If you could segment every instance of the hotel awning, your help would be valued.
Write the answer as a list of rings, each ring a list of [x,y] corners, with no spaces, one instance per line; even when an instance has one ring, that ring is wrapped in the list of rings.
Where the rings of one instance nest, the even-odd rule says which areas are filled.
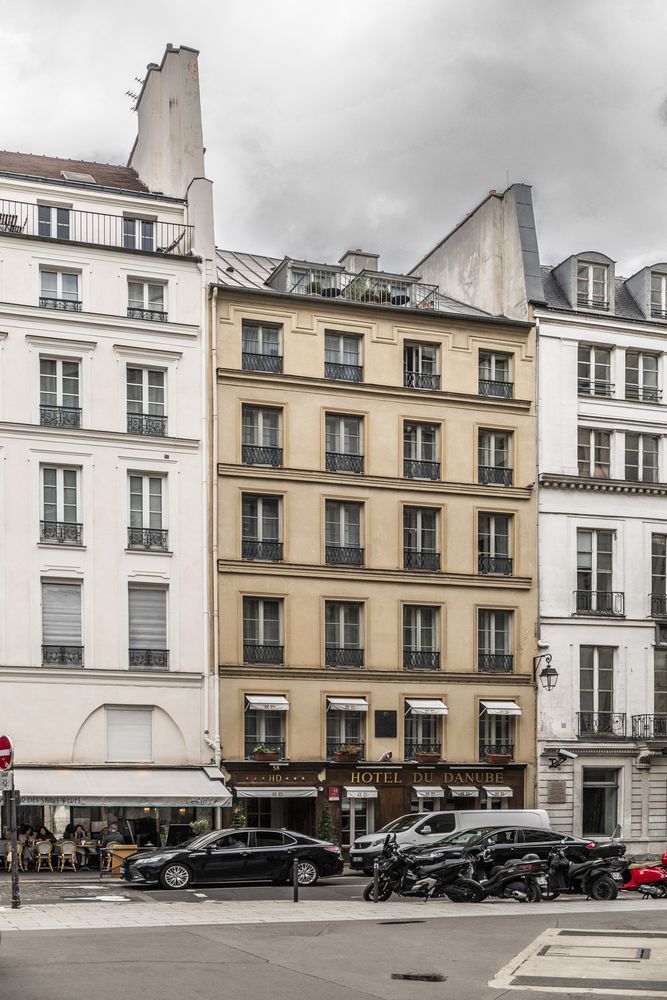
[[[490,798],[500,799],[513,797],[513,789],[509,786],[503,786],[499,785],[497,786],[483,786],[483,790],[485,791],[487,797]]]
[[[269,711],[287,712],[290,708],[288,698],[278,695],[246,695],[246,701],[249,708],[258,710]]]
[[[378,797],[377,787],[368,785],[361,787],[356,787],[344,786],[344,790],[348,798],[370,799]]]
[[[421,699],[413,698],[411,699],[406,699],[406,703],[409,707],[410,714],[418,715],[448,715],[448,708],[442,699]]]
[[[368,711],[368,703],[365,698],[357,697],[327,697],[328,708],[337,711],[360,711],[364,712]]]
[[[479,789],[473,785],[449,785],[448,787],[452,797],[459,798],[470,798],[479,796]]]
[[[431,786],[427,787],[417,786],[413,786],[413,789],[418,799],[420,798],[429,799],[441,798],[445,795],[445,791],[443,787],[439,786]]]
[[[237,798],[313,798],[317,797],[317,789],[312,786],[295,786],[289,787],[261,786],[246,786],[236,787],[235,791]]]
[[[485,711],[490,715],[499,715],[520,716],[522,712],[521,708],[513,701],[482,701],[481,704]]]
[[[231,806],[232,797],[222,780],[222,772],[213,768],[108,768],[17,768],[15,772],[15,785],[21,796],[21,805],[143,806],[188,807]]]

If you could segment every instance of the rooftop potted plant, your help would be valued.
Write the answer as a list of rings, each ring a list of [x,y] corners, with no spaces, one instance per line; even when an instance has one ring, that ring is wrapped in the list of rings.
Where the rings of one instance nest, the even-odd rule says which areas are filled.
[[[415,752],[414,756],[417,763],[428,764],[433,764],[439,762],[441,758],[439,748],[435,745],[422,745],[422,749]]]
[[[308,295],[322,295],[322,286],[320,280],[314,280],[309,283],[308,288]]]
[[[487,750],[485,755],[487,763],[494,765],[505,765],[511,761],[511,753],[506,752]]]
[[[333,756],[335,762],[354,762],[360,758],[361,748],[359,745],[351,744],[342,744],[334,752]]]
[[[270,747],[264,744],[258,744],[252,749],[253,756],[256,761],[261,761],[265,762],[272,761],[276,761],[280,760],[280,750],[276,747]]]

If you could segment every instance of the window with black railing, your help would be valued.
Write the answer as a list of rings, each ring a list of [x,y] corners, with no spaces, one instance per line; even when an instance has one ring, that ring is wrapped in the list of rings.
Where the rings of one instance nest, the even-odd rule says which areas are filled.
[[[168,552],[168,530],[161,528],[128,527],[128,549],[137,549],[161,551]]]
[[[256,748],[261,747],[270,754],[278,754],[279,759],[285,759],[285,711],[281,711],[270,708],[257,708],[252,702],[260,699],[249,696],[246,700],[246,707],[244,715],[244,754],[246,759],[254,759]]]
[[[363,474],[364,470],[363,441],[363,425],[361,417],[327,412],[325,423],[326,471],[331,472],[338,472],[356,474]]]
[[[577,529],[577,589],[574,594],[575,602],[575,613],[608,616],[623,616],[625,612],[624,601],[624,593],[613,591],[613,561],[614,531],[599,529]]]
[[[510,555],[510,527],[512,518],[507,515],[492,513],[480,512],[478,519],[478,574],[483,575],[500,575],[511,576],[513,571],[513,561]]]
[[[609,310],[609,294],[608,290],[609,270],[607,265],[598,264],[582,261],[577,261],[577,304],[579,308],[588,308],[596,310]]]
[[[652,318],[663,319],[667,319],[667,274],[659,272],[651,272],[650,287],[650,312]]]
[[[42,663],[46,666],[83,666],[83,657],[84,647],[79,645],[42,644]]]
[[[497,709],[493,707],[487,708],[482,702],[479,718],[479,761],[484,762],[495,762],[500,759],[513,760],[515,744],[515,717],[511,715],[499,714]]]
[[[325,331],[325,377],[334,380],[359,383],[363,380],[362,339],[357,335]]]
[[[438,511],[430,508],[404,507],[403,514],[403,564],[405,570],[418,570],[432,572],[440,572],[440,553],[438,543]]]
[[[79,281],[80,277],[78,273],[41,269],[40,274],[40,289],[39,304],[41,308],[65,311],[81,311],[82,305],[79,289]]]
[[[260,465],[272,467],[281,467],[283,463],[283,452],[281,444],[281,436],[282,414],[280,409],[276,408],[262,407],[244,404],[242,410],[242,463],[249,465]]]
[[[513,482],[513,470],[511,466],[510,451],[511,435],[506,432],[488,430],[480,430],[478,440],[478,480],[480,484],[489,485],[511,486]]]
[[[282,373],[283,361],[281,349],[281,326],[246,322],[244,320],[242,332],[242,368],[246,370],[270,373]]]
[[[40,425],[64,428],[77,428],[81,426],[80,388],[80,361],[56,358],[40,357]]]
[[[500,757],[505,758],[509,761],[514,760],[514,744],[510,742],[506,742],[499,740],[488,742],[480,740],[479,751],[479,761],[496,763],[496,758]]]
[[[283,545],[281,539],[281,498],[277,497],[251,494],[243,494],[242,501],[242,558],[248,560],[271,561],[283,561]]]
[[[82,585],[78,583],[58,583],[42,581],[41,588],[42,648],[42,664],[46,666],[81,667],[84,661],[84,646],[82,636]]]
[[[80,523],[63,521],[45,520],[40,521],[40,541],[43,543],[53,543],[67,545],[82,545],[83,531],[83,525]]]
[[[282,665],[284,661],[284,647],[282,639],[283,629],[283,603],[281,599],[243,597],[243,659],[246,664]]]
[[[129,666],[133,668],[139,668],[149,670],[165,670],[169,668],[169,650],[162,648],[153,649],[145,648],[135,648],[129,647]]]
[[[361,542],[363,504],[331,500],[327,500],[325,504],[325,559],[327,565],[362,566],[364,562],[364,549]]]
[[[513,612],[494,609],[478,609],[478,671],[488,673],[512,673],[514,669],[514,657],[512,651]]]
[[[168,551],[168,531],[164,524],[164,507],[165,481],[163,476],[155,476],[136,474],[130,474],[129,479],[129,508],[128,549]]]
[[[269,736],[263,739],[246,736],[244,740],[244,758],[250,760],[257,759],[257,757],[271,760],[276,753],[279,760],[286,760],[286,744],[284,739],[279,739]],[[256,747],[264,747],[263,751],[257,751]]]
[[[362,625],[363,605],[358,602],[325,601],[325,666],[330,667],[362,667],[364,663],[364,650],[362,642]]]
[[[410,700],[406,700],[404,707],[404,752],[406,760],[414,760],[417,754],[436,754],[440,757],[442,746],[442,715],[430,713],[424,708],[415,706]]]
[[[626,350],[625,359],[625,399],[644,402],[660,402],[662,398],[662,393],[659,387],[659,356],[655,354]]]
[[[127,413],[127,433],[149,436],[165,436],[167,432],[166,399],[166,372],[159,369],[140,368],[128,365],[126,371]]]
[[[655,714],[638,715],[632,716],[632,738],[636,740],[651,740],[656,739],[663,740],[667,739],[667,713]]]
[[[440,376],[438,368],[438,361],[439,349],[437,345],[421,343],[406,343],[404,347],[404,387],[425,390],[440,390]]]
[[[127,312],[128,318],[154,322],[166,322],[168,317],[165,298],[166,286],[161,283],[128,280],[128,303]]]
[[[611,352],[609,348],[583,344],[578,344],[577,386],[579,395],[610,397],[614,395],[614,386],[611,380]]]
[[[410,421],[405,421],[403,427],[403,474],[405,478],[435,481],[440,481],[441,470],[439,458],[439,428],[437,424],[418,423]]]
[[[356,753],[359,759],[365,759],[365,736],[366,712],[349,709],[342,710],[329,701],[327,712],[326,733],[326,749],[327,759],[332,759],[335,753]]]
[[[130,669],[145,670],[168,670],[170,665],[169,649],[167,639],[167,609],[168,591],[166,587],[137,585],[131,584],[128,589],[129,627],[128,661]]]
[[[40,542],[48,544],[82,545],[83,526],[79,519],[79,482],[80,470],[60,467],[41,466],[42,518],[40,522]]]
[[[578,472],[579,476],[601,479],[609,479],[611,474],[611,432],[585,427],[579,427],[577,440],[578,448]]]
[[[624,737],[626,733],[626,713],[600,712],[577,712],[578,723],[577,730],[579,736],[591,736]]]
[[[651,578],[650,611],[651,617],[667,617],[667,534],[657,533],[652,533],[651,540]]]
[[[615,647],[603,646],[580,645],[579,650],[579,704],[580,710],[577,714],[577,730],[579,735],[625,735],[625,714],[614,712],[614,683]]]
[[[479,354],[478,377],[478,389],[479,395],[484,396],[502,398],[513,398],[513,383],[511,377],[511,355],[493,352],[483,351]]]

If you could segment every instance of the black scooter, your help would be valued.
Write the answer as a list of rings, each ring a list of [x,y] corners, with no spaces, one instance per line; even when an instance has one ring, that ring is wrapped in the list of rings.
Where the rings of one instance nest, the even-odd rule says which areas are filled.
[[[421,865],[396,844],[396,834],[389,834],[385,839],[382,851],[378,861],[378,902],[385,902],[393,894],[404,897],[428,899],[446,897],[455,902],[477,902],[483,900],[485,893],[479,883],[472,878],[473,864],[469,858],[442,861],[435,863]],[[363,897],[366,901],[374,901],[374,880],[364,888]]]
[[[485,898],[489,896],[516,900],[520,902],[541,902],[542,892],[548,890],[546,877],[547,863],[534,854],[528,854],[520,859],[510,859],[505,864],[493,867],[487,877],[479,874],[481,866],[492,860],[491,852],[485,851],[478,855],[477,870],[478,880],[485,893]]]
[[[552,900],[563,894],[573,894],[584,895],[595,900],[614,900],[618,894],[618,886],[612,875],[613,867],[610,859],[597,858],[581,862],[571,861],[567,855],[567,848],[560,847],[550,852],[546,876],[548,888],[542,890],[543,899]]]

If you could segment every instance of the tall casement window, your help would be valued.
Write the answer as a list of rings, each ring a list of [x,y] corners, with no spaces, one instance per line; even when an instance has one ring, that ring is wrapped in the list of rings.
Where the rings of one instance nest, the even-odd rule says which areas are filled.
[[[128,280],[128,301],[127,314],[129,318],[151,321],[166,322],[167,316],[165,294],[165,284],[146,281]]]
[[[358,474],[362,474],[364,470],[363,439],[363,425],[361,417],[327,412],[325,424],[326,470],[330,472],[342,472]]]
[[[155,248],[155,222],[150,220],[146,220],[128,217],[124,217],[123,222],[123,247],[127,249],[136,249],[149,252],[153,252]]]
[[[495,701],[481,701],[479,719],[479,760],[497,763],[496,754],[507,760],[514,760],[515,740],[515,721],[521,714],[521,708],[514,702]]]
[[[252,759],[256,747],[261,746],[273,754],[277,753],[280,759],[285,759],[285,721],[289,706],[288,700],[284,695],[245,695],[244,730],[244,754],[247,759]]]
[[[362,540],[362,519],[363,505],[359,503],[328,500],[325,503],[325,556],[327,565],[345,565],[362,566],[364,562],[364,550]]]
[[[582,261],[578,261],[577,266],[577,303],[580,308],[609,309],[608,282],[608,266]]]
[[[578,472],[580,476],[604,479],[610,478],[611,472],[611,432],[579,427],[578,432]]]
[[[479,354],[478,389],[480,395],[507,398],[513,398],[513,385],[511,373],[511,355],[493,352],[483,351]]]
[[[412,507],[403,507],[403,530],[404,570],[423,570],[433,572],[440,572],[439,525],[438,511],[430,508]]]
[[[657,437],[649,435],[625,432],[625,478],[628,480],[655,483],[659,481],[658,457],[659,442]]]
[[[132,586],[128,588],[129,606],[129,664],[132,669],[166,670],[169,666],[169,652],[167,638],[167,601],[168,593],[166,588]]]
[[[83,666],[83,657],[81,597],[82,588],[80,583],[64,583],[42,582],[42,663],[48,666]]]
[[[405,478],[440,481],[439,440],[439,429],[437,424],[421,423],[406,421],[403,426],[403,473]]]
[[[663,319],[667,317],[667,274],[663,274],[658,272],[651,272],[651,278],[650,299],[651,317]]]
[[[38,235],[42,237],[66,240],[70,240],[70,209],[52,206],[38,205]]]
[[[606,530],[588,529],[578,529],[577,534],[577,585],[575,606],[577,613],[608,615],[624,615],[624,593],[613,591],[613,558],[614,532]]]
[[[514,518],[508,515],[493,513],[480,512],[478,516],[478,574],[489,574],[512,575],[513,569],[513,562],[510,552],[510,527]]]
[[[653,677],[654,681],[653,704],[653,714],[641,715],[632,716],[632,738],[637,740],[658,739],[667,739],[667,649],[664,642],[664,626],[659,626],[654,655]]]
[[[440,377],[438,365],[439,350],[437,345],[420,343],[406,343],[404,347],[404,387],[431,390],[436,390],[440,388]]]
[[[605,347],[600,347],[583,344],[578,345],[578,394],[583,395],[590,395],[608,397],[613,395],[614,387],[611,381],[611,350]]]
[[[242,464],[280,467],[283,463],[282,434],[282,413],[280,409],[243,404],[242,410]]]
[[[82,526],[79,509],[79,470],[66,468],[43,466],[41,470],[42,490],[42,518],[40,524],[40,541],[46,543],[56,543],[74,545],[82,545]]]
[[[651,538],[651,617],[667,617],[667,535],[654,533]]]
[[[614,699],[614,648],[601,646],[580,646],[580,691],[579,734],[597,734],[624,735],[625,727],[625,715],[614,715],[613,703]]]
[[[325,335],[325,377],[329,379],[357,382],[363,381],[362,339],[357,335],[327,331]]]
[[[127,427],[128,433],[156,436],[164,436],[167,432],[166,397],[166,373],[162,370],[127,366]]]
[[[443,723],[448,710],[442,699],[407,698],[404,704],[404,747],[406,760],[420,759],[415,755],[426,753],[435,754],[440,757],[442,750]]]
[[[584,767],[582,773],[582,834],[587,837],[592,836],[611,836],[618,822],[618,769]]]
[[[111,763],[130,762],[149,762],[153,761],[152,744],[152,708],[129,706],[105,708],[106,729],[106,760]]]
[[[662,393],[659,388],[659,378],[658,373],[659,359],[657,355],[627,350],[625,358],[625,393],[626,399],[637,400],[648,402],[660,402]]]
[[[40,294],[39,303],[40,307],[68,311],[80,311],[82,305],[79,289],[79,277],[78,273],[41,269],[40,274]]]
[[[514,668],[514,659],[512,646],[513,613],[509,611],[486,609],[478,609],[478,668],[479,672],[504,673],[511,673]]]
[[[249,370],[273,373],[282,373],[281,326],[256,323],[243,321],[242,330],[242,366],[244,370]]]
[[[513,479],[513,472],[510,453],[511,441],[511,434],[503,431],[487,430],[480,430],[478,440],[478,479],[481,484],[511,486]]]
[[[440,648],[438,623],[439,611],[436,607],[415,605],[403,605],[403,667],[407,670],[440,670]]]
[[[40,362],[40,421],[41,425],[71,428],[81,427],[80,385],[80,365],[78,361],[41,357]]]
[[[354,747],[360,750],[359,756],[364,759],[366,717],[368,710],[368,703],[362,698],[328,697],[327,702],[327,717],[326,748],[327,758],[331,759],[335,753],[343,750],[347,747]]]
[[[128,476],[129,494],[129,511],[128,548],[168,551],[168,531],[165,521],[165,478],[160,476],[133,474]]]
[[[325,663],[327,667],[362,667],[364,663],[364,652],[362,635],[363,605],[359,602],[325,601]]]
[[[248,560],[281,561],[283,557],[283,551],[281,523],[281,513],[282,501],[280,497],[247,494],[243,494],[242,501],[242,558]]]
[[[243,597],[243,652],[244,664],[262,664],[281,665],[284,661],[283,624],[283,599]]]

